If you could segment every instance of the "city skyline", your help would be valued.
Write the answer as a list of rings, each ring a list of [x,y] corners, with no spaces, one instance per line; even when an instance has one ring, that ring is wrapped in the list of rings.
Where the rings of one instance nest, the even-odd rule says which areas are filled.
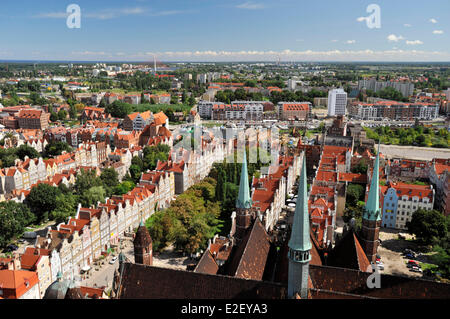
[[[249,62],[253,61],[310,62],[334,61],[339,62],[441,62],[450,61],[450,48],[448,34],[450,3],[436,0],[424,8],[417,9],[418,1],[399,1],[392,3],[385,1],[362,1],[352,0],[335,6],[331,0],[312,3],[287,0],[275,3],[268,1],[230,1],[225,4],[218,1],[157,1],[135,0],[124,4],[119,1],[99,1],[93,4],[86,1],[68,2],[49,0],[39,4],[28,1],[19,5],[14,3],[4,3],[0,12],[3,44],[0,53],[0,60],[85,61],[116,61],[131,62],[152,61],[155,54],[160,61],[213,62]],[[81,7],[81,28],[67,28],[67,6],[73,3]],[[366,10],[371,3],[380,7],[380,28],[370,28],[366,23],[366,18],[372,14]]]

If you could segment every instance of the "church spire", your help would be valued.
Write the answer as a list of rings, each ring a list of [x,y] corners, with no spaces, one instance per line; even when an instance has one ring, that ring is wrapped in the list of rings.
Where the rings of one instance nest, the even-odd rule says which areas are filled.
[[[368,197],[365,208],[363,218],[370,220],[381,220],[381,216],[379,204],[380,197],[379,192],[380,192],[379,185],[379,162],[380,148],[380,144],[378,144],[378,149],[374,167],[373,170],[371,184]]]
[[[247,166],[246,153],[245,147],[244,145],[243,163],[242,165],[240,181],[238,197],[236,201],[236,208],[245,209],[250,209],[252,206],[252,201],[250,195],[249,185],[248,174]]]
[[[289,242],[289,247],[294,250],[306,251],[311,249],[310,232],[309,216],[308,207],[307,183],[306,174],[306,167],[305,154],[303,159],[301,175],[300,176],[298,191],[298,195],[294,217],[290,241]]]
[[[288,244],[289,248],[288,259],[289,259],[288,282],[288,297],[293,298],[295,294],[300,294],[301,299],[306,299],[308,295],[309,262],[311,259],[310,251],[312,247],[310,236],[310,231],[308,205],[307,185],[306,172],[306,156],[304,153],[303,158],[302,169],[300,177],[297,202],[293,222],[290,240]]]

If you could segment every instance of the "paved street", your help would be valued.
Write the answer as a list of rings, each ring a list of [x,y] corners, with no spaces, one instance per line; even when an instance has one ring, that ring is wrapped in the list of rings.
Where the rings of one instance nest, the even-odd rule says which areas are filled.
[[[89,278],[84,279],[81,284],[84,286],[97,287],[107,286],[107,289],[111,288],[115,269],[118,269],[119,265],[118,259],[113,265],[108,262],[113,258],[112,254],[102,261],[105,262],[97,267],[93,265],[89,273]],[[178,253],[173,252],[173,247],[168,247],[165,251],[153,256],[153,266],[173,269],[186,270],[187,265],[196,263],[197,262],[187,257],[183,257]],[[129,261],[134,263],[134,257],[133,244],[131,238],[126,238],[122,244],[123,249],[121,250]],[[113,255],[118,256],[118,251]]]
[[[411,272],[405,263],[408,259],[404,258],[402,254],[404,249],[408,248],[417,252],[417,245],[409,240],[399,239],[398,238],[399,231],[387,229],[380,229],[380,239],[382,240],[382,244],[378,249],[378,253],[381,257],[385,269],[381,273],[388,274],[422,278],[422,273]],[[416,258],[420,262],[424,262],[431,263],[427,256],[420,255]],[[406,236],[406,239],[411,239],[412,235],[401,233]]]
[[[403,158],[419,160],[431,160],[434,158],[450,158],[450,149],[430,148],[419,147],[409,146],[387,145],[380,145],[380,150],[382,154],[391,158],[395,157],[398,158]]]

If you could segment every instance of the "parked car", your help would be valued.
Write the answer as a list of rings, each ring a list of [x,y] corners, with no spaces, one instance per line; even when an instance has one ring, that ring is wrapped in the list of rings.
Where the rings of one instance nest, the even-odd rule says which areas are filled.
[[[380,261],[376,261],[376,264],[379,270],[384,270],[384,264]]]
[[[112,264],[114,264],[118,258],[117,256],[114,256],[110,261],[109,263]]]
[[[416,266],[412,266],[412,269],[411,267],[410,271],[415,272],[421,273],[423,272],[422,269]]]
[[[404,256],[407,258],[412,259],[416,258],[415,254],[413,254],[409,253]]]
[[[13,244],[11,244],[7,246],[5,250],[7,252],[12,252],[18,249],[18,246]]]

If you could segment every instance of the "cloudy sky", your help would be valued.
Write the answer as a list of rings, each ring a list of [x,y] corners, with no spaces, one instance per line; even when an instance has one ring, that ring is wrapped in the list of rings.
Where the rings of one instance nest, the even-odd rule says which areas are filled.
[[[80,0],[24,0],[18,1],[2,0],[0,7],[0,60],[26,59],[30,60],[143,61],[152,60],[155,54],[160,61],[274,61],[279,57],[282,62],[299,61],[450,61],[450,0],[444,0],[347,0],[343,1],[327,0],[226,0],[100,0],[96,1]],[[67,28],[67,7],[71,4],[77,4],[81,10],[81,28]],[[367,12],[367,8],[371,3],[380,7],[380,28],[370,28],[366,22],[373,11]]]

